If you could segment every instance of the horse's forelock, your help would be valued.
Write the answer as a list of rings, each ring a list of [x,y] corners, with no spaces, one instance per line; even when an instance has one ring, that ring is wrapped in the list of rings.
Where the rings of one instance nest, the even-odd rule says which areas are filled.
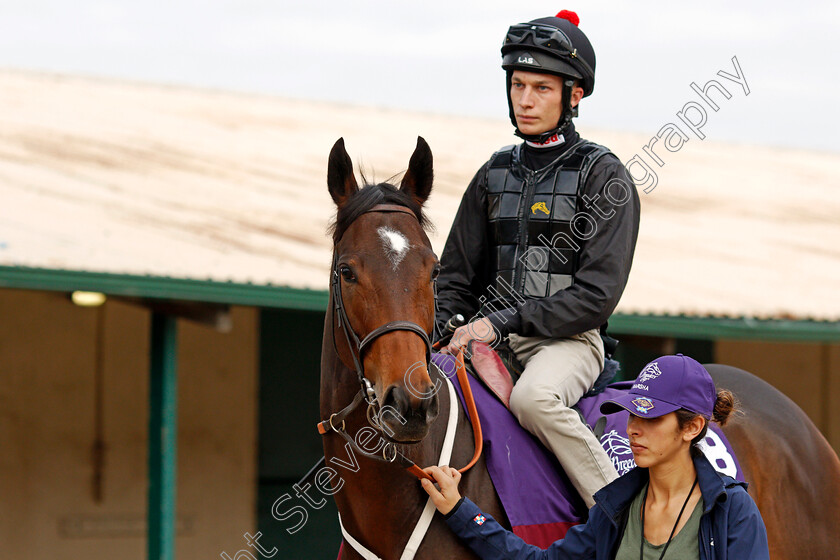
[[[406,194],[390,183],[381,183],[377,184],[367,184],[350,198],[337,212],[334,219],[330,225],[328,231],[333,237],[333,242],[337,243],[346,231],[355,220],[378,204],[394,204],[406,207],[414,213],[423,229],[429,231],[432,227],[422,208],[414,202],[413,198]]]

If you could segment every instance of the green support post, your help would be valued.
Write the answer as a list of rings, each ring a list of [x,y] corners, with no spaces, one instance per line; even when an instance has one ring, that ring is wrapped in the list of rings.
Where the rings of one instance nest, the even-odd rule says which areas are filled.
[[[175,520],[176,498],[177,448],[177,318],[160,313],[153,313],[151,328],[150,368],[149,444],[148,540],[148,560],[175,560]]]

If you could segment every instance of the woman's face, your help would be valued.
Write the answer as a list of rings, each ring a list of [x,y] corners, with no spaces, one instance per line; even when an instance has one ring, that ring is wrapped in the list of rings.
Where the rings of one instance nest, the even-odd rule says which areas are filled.
[[[643,418],[630,414],[627,426],[627,432],[635,462],[640,467],[648,468],[668,462],[684,453],[688,455],[692,438],[699,433],[699,429],[695,432],[696,422],[692,421],[686,425],[684,430],[680,430],[675,412],[656,418]]]

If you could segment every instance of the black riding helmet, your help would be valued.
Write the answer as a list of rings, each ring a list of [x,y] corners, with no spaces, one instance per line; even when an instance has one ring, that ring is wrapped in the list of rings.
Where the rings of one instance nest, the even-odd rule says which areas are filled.
[[[503,59],[502,66],[506,73],[507,94],[510,118],[518,136],[530,141],[543,142],[555,134],[562,134],[577,114],[577,108],[571,108],[571,93],[575,80],[583,88],[585,97],[591,94],[594,88],[596,58],[591,44],[586,36],[578,27],[579,18],[574,12],[563,10],[554,17],[539,18],[526,23],[517,24],[510,27],[501,50]],[[557,127],[538,135],[525,135],[518,130],[510,95],[512,73],[516,70],[554,74],[563,78],[564,84],[562,93],[564,106]]]

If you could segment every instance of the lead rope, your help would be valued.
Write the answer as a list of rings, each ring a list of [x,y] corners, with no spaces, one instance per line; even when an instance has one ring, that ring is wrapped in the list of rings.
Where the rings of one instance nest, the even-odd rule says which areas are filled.
[[[459,404],[453,385],[449,379],[444,375],[448,389],[450,404],[450,409],[447,427],[438,465],[449,464],[452,454],[457,426]],[[401,556],[399,560],[413,560],[431,523],[436,509],[430,496]],[[366,560],[383,560],[352,537],[342,524],[340,513],[338,518],[342,534],[347,543]]]

